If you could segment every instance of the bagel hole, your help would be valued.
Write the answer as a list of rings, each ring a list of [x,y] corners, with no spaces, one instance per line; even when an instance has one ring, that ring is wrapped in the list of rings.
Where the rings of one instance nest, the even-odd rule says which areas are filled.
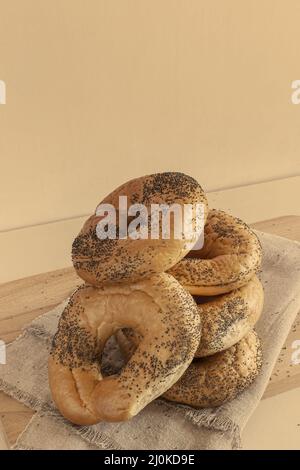
[[[126,354],[124,353],[119,345],[117,338],[120,331],[120,335],[123,335],[121,328],[113,335],[108,338],[104,346],[100,359],[100,367],[101,373],[104,377],[121,374],[120,373],[129,360],[135,349],[134,347],[131,348],[130,353]],[[129,327],[127,330],[130,331]]]
[[[218,295],[212,296],[199,296],[195,295],[193,297],[197,305],[199,305],[214,301],[215,300],[219,297]]]
[[[205,257],[203,253],[203,249],[199,250],[190,250],[185,256],[185,258],[196,258],[205,259]]]

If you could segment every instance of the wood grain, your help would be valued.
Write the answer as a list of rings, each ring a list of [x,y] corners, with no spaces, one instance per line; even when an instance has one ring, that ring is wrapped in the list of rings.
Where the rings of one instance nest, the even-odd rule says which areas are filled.
[[[0,450],[8,450],[9,446],[5,430],[4,429],[3,424],[1,418],[0,419]]]
[[[14,340],[20,333],[22,328],[37,316],[48,311],[63,301],[81,282],[72,267],[38,275],[0,285],[0,338],[7,343]],[[295,339],[300,339],[300,320],[299,315],[288,337],[279,357],[269,385],[263,397],[268,397],[300,386],[300,366],[291,365],[292,343]],[[15,400],[0,392],[0,415],[10,444],[14,443],[19,435],[27,425],[33,413],[30,409]],[[254,228],[300,241],[300,216],[286,216],[253,224]]]

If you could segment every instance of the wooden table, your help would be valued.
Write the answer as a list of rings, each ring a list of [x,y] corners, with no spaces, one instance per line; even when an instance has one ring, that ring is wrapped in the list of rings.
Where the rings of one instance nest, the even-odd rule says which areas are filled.
[[[67,268],[34,276],[0,285],[0,339],[8,343],[14,340],[20,333],[22,328],[36,317],[52,309],[66,298],[74,289],[78,285],[82,283],[72,268]],[[264,397],[268,397],[300,386],[300,366],[290,366],[291,343],[296,339],[300,339],[300,314],[297,319],[289,335],[274,369],[272,377]],[[34,412],[15,400],[0,392],[0,415],[10,444],[14,443],[29,421]],[[286,216],[253,224],[254,228],[267,232],[280,235],[291,239],[300,241],[300,216]]]

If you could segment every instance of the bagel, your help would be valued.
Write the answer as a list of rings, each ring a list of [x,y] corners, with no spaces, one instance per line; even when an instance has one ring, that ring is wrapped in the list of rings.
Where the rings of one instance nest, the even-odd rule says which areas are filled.
[[[254,276],[246,285],[232,292],[220,295],[205,303],[198,304],[199,312],[202,319],[202,333],[200,343],[194,357],[205,357],[227,349],[242,339],[250,330],[258,320],[262,312],[264,299],[264,293],[262,285],[257,276]],[[206,299],[202,297],[201,301]]]
[[[262,284],[255,275],[246,285],[232,292],[211,298],[206,302],[207,297],[195,298],[197,303],[202,325],[201,341],[195,354],[195,358],[209,356],[229,348],[243,338],[255,324],[259,318],[263,308],[264,294]],[[133,352],[141,340],[141,336],[136,331],[127,328],[117,332],[116,338],[122,352],[127,358],[131,356]]]
[[[160,395],[173,385],[185,371],[192,360],[199,343],[201,326],[196,304],[193,299],[172,276],[162,273],[134,284],[120,284],[97,288],[85,285],[79,288],[72,296],[60,319],[57,332],[54,337],[48,365],[50,390],[54,401],[63,416],[72,422],[81,425],[94,424],[101,421],[124,421],[135,415],[151,401]],[[128,362],[117,375],[105,377],[101,374],[100,358],[106,342],[118,329],[126,326],[135,329],[142,335],[143,339]]]
[[[222,211],[213,209],[209,211],[204,231],[204,245],[202,249],[190,251],[187,256],[180,261],[167,272],[173,275],[192,295],[205,296],[211,296],[229,292],[246,284],[259,268],[261,263],[262,253],[260,242],[254,232],[242,221]]]
[[[169,238],[164,238],[160,229],[158,238],[142,238],[134,239],[130,237],[122,238],[118,235],[120,229],[117,221],[115,221],[115,228],[116,238],[99,239],[96,230],[101,218],[98,211],[100,204],[108,204],[115,208],[119,208],[119,196],[126,196],[128,207],[137,203],[142,204],[149,210],[152,204],[178,204],[181,210],[187,204],[191,204],[194,211],[197,204],[202,204],[204,221],[208,212],[206,197],[200,185],[191,177],[181,173],[170,172],[150,175],[134,179],[122,185],[106,197],[98,206],[94,214],[86,221],[79,234],[74,240],[72,248],[72,259],[74,267],[80,277],[89,284],[97,286],[114,282],[133,282],[167,270],[185,256],[196,242],[200,234],[196,227],[196,217],[193,217],[191,233],[184,236],[181,230],[181,238],[176,237],[174,229],[176,225],[174,214],[170,213],[170,234]],[[145,224],[146,229],[152,228],[149,212]],[[127,218],[127,225],[131,226]]]
[[[228,349],[212,356],[195,360],[189,367],[180,380],[162,395],[165,399],[198,408],[211,407],[219,406],[234,398],[252,383],[258,374],[262,364],[262,355],[259,338],[253,329],[248,334],[236,344]]]

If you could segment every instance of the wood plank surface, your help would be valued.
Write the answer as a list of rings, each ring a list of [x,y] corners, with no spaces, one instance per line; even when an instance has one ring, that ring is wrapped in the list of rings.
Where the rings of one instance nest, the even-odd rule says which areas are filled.
[[[82,283],[72,267],[26,278],[0,285],[0,339],[7,343],[13,341],[20,333],[23,327],[29,323],[34,318],[50,310],[64,300],[76,287]],[[300,365],[291,365],[292,345],[293,341],[300,338],[300,315],[297,319],[288,337],[279,357],[270,382],[264,397],[275,395],[293,388],[300,387]],[[13,444],[28,423],[34,412],[0,391],[0,415],[9,443]],[[300,241],[300,216],[286,216],[253,224],[254,228],[264,231]]]

